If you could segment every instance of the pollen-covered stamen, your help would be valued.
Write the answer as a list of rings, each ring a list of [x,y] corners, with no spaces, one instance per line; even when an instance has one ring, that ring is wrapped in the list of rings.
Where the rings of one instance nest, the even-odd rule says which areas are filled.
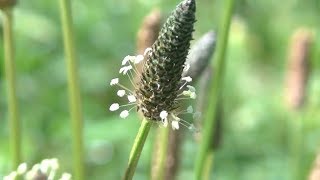
[[[124,110],[120,113],[120,117],[124,119],[125,118],[129,115],[129,111],[128,110]]]
[[[126,56],[123,60],[121,65],[125,65],[129,63],[128,62],[132,61],[133,58],[135,58],[135,56],[131,56],[130,55]]]
[[[121,74],[126,75],[128,71],[130,71],[132,69],[132,65],[128,65],[128,66],[121,67],[119,71],[119,73],[123,73]]]
[[[144,52],[144,56],[150,55],[152,52],[152,48],[148,47],[150,48],[146,48]]]
[[[140,62],[144,60],[144,56],[142,55],[137,55],[134,61],[134,64],[139,64]]]
[[[189,127],[193,127],[195,126],[191,123],[189,123],[189,122],[182,119],[171,113],[170,116],[171,114],[172,119],[171,124],[173,129],[179,129],[179,124],[180,124],[185,127],[189,129],[191,128]]]
[[[115,111],[119,109],[119,107],[120,107],[118,103],[114,103],[110,106],[109,110],[111,111]]]
[[[118,89],[117,94],[119,97],[123,97],[126,93],[125,90],[119,90]]]
[[[127,96],[130,103],[136,102],[136,97],[133,95],[129,95]]]
[[[115,78],[111,80],[110,84],[111,86],[115,85],[119,83],[119,78]]]
[[[166,111],[161,111],[159,116],[160,116],[161,119],[164,127],[167,127],[168,123],[168,117],[167,119],[168,115],[168,112]]]
[[[187,83],[192,82],[192,78],[189,76],[187,76],[180,79],[183,81],[185,81],[181,87],[178,89],[182,89]]]
[[[186,72],[190,69],[190,64],[188,63],[187,62],[184,66],[184,67],[183,71]]]

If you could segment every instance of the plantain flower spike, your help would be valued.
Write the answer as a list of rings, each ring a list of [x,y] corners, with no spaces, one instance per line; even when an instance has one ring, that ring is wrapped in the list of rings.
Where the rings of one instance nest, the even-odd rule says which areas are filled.
[[[112,104],[109,109],[115,111],[121,108],[130,106],[131,108],[123,110],[120,114],[120,118],[126,118],[134,107],[137,107],[137,111],[141,112],[145,118],[153,122],[156,122],[166,127],[170,124],[173,129],[179,129],[179,124],[184,126],[192,130],[194,125],[178,117],[179,114],[197,114],[193,110],[192,106],[186,107],[181,107],[183,103],[179,102],[183,100],[192,99],[196,99],[196,92],[194,87],[188,84],[193,80],[190,76],[182,77],[182,73],[188,70],[190,66],[186,64],[186,60],[190,46],[194,29],[196,5],[194,0],[183,0],[171,14],[163,26],[156,41],[151,47],[146,49],[143,55],[133,56],[126,56],[123,60],[119,73],[128,76],[134,88],[133,91],[121,84],[121,80],[117,78],[112,79],[110,85],[118,85],[121,89],[116,93],[120,97],[126,97],[129,103],[121,106],[117,103]],[[139,75],[136,66],[137,63],[143,63],[143,71]],[[135,84],[133,80],[134,72],[140,77],[138,83]]]

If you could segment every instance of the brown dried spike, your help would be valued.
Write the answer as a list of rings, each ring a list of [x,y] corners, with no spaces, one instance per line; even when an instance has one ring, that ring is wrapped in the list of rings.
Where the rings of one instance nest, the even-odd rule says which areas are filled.
[[[138,54],[143,54],[146,48],[151,47],[157,38],[161,27],[161,23],[162,19],[160,10],[158,9],[153,9],[144,19],[140,28],[137,35],[137,50]]]
[[[286,102],[291,109],[296,110],[300,109],[302,107],[305,100],[306,87],[308,79],[309,71],[309,58],[312,40],[312,33],[307,29],[301,28],[303,29],[299,29],[293,34],[289,49],[289,50],[286,79],[286,88],[285,90]]]
[[[17,1],[15,0],[0,0],[0,7],[1,9],[5,8],[9,8],[14,6],[15,5]]]

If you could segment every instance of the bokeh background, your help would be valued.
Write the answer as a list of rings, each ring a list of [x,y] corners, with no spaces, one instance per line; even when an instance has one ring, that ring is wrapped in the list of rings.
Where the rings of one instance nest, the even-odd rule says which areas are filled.
[[[319,52],[320,4],[319,0],[295,0],[271,1],[238,0],[232,21],[228,45],[227,66],[223,94],[224,107],[222,144],[215,154],[213,170],[213,177],[220,180],[275,179],[290,179],[293,170],[290,164],[290,143],[294,138],[290,137],[290,121],[295,121],[297,116],[302,117],[303,141],[301,150],[302,162],[300,172],[309,173],[317,151],[320,147],[320,69]],[[86,172],[87,179],[120,179],[126,167],[130,149],[140,124],[139,118],[132,112],[128,119],[120,119],[117,113],[112,113],[107,110],[112,103],[119,102],[119,98],[115,95],[116,89],[109,86],[110,80],[117,76],[123,58],[127,55],[134,55],[136,51],[136,42],[137,32],[145,16],[157,6],[166,17],[180,1],[178,0],[99,0],[97,1],[73,1],[74,28],[80,78],[82,104],[84,120],[84,133]],[[48,1],[30,0],[19,2],[15,9],[15,33],[17,80],[20,117],[22,122],[23,160],[30,165],[47,158],[55,157],[59,159],[62,171],[71,172],[71,134],[66,73],[58,1]],[[306,100],[303,108],[298,111],[289,108],[285,100],[286,93],[285,89],[289,49],[292,35],[300,28],[305,28],[313,34],[314,47],[311,54]],[[6,93],[3,69],[3,45],[0,43],[0,124],[0,178],[9,173],[10,163],[8,133]],[[217,30],[224,10],[223,0],[197,0],[197,21],[195,27],[194,40],[209,30]],[[192,132],[187,131],[185,136],[181,153],[181,165],[177,179],[191,179],[198,146]],[[149,179],[153,142],[156,131],[152,130],[145,147],[135,175],[135,179]]]

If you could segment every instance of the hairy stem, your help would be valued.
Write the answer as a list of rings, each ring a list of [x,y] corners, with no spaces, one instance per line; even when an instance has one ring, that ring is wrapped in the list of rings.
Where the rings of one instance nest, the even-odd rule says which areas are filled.
[[[9,119],[10,139],[10,143],[11,151],[12,155],[13,169],[17,168],[21,160],[21,134],[17,102],[16,89],[15,65],[14,60],[14,55],[13,34],[13,30],[12,28],[13,24],[12,9],[13,8],[10,7],[2,9],[3,13],[3,27],[4,49],[5,73],[7,83],[8,111]]]
[[[130,180],[132,179],[134,174],[143,148],[147,137],[151,127],[151,122],[145,119],[143,119],[142,123],[139,129],[138,133],[136,137],[130,153],[128,165],[124,176],[124,180]]]
[[[215,117],[217,102],[220,95],[223,84],[224,74],[226,61],[225,63],[225,57],[227,45],[229,31],[230,23],[234,6],[234,0],[227,0],[226,3],[226,8],[221,27],[220,34],[217,46],[217,53],[214,62],[216,62],[215,70],[213,75],[213,79],[209,101],[208,110],[205,115],[205,117],[202,140],[196,162],[195,171],[195,179],[199,180],[204,177],[204,170],[206,159],[210,158],[209,153],[209,147],[210,149],[212,135],[214,128]]]
[[[68,77],[69,95],[69,99],[71,115],[72,129],[73,154],[73,163],[74,173],[75,179],[80,180],[84,180],[84,170],[83,163],[84,165],[83,154],[83,127],[81,105],[80,92],[78,80],[76,57],[74,42],[73,27],[72,17],[71,10],[71,4],[70,0],[60,0],[60,9],[62,25],[64,45],[65,49],[66,62],[67,68]]]

